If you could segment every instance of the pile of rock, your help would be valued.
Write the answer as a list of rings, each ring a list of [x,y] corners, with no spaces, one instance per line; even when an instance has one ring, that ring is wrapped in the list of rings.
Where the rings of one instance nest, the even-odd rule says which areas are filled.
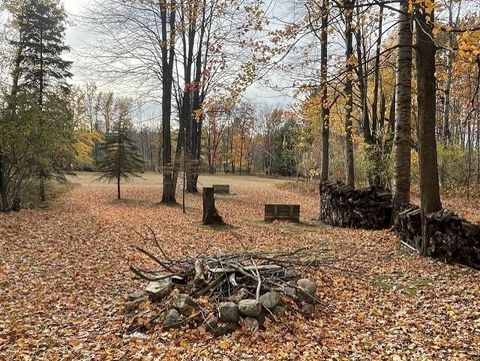
[[[239,254],[216,257],[197,258],[194,265],[186,271],[153,277],[154,273],[144,274],[135,268],[135,275],[142,274],[142,278],[151,278],[144,290],[136,292],[128,296],[125,308],[125,323],[128,332],[145,331],[159,324],[163,328],[196,327],[204,327],[216,337],[232,332],[241,325],[252,331],[262,329],[267,318],[275,320],[292,307],[310,315],[314,312],[318,300],[317,293],[317,285],[311,280],[300,276],[299,269],[316,265],[315,260],[311,258],[311,252],[294,251],[288,254],[274,256],[270,254]],[[175,264],[182,264],[184,261],[163,260],[158,260],[172,271]],[[308,261],[305,257],[305,252],[310,255]]]

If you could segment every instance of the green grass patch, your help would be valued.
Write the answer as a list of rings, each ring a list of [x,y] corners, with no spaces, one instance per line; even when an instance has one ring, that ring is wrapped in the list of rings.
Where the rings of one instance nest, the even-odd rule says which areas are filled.
[[[410,277],[395,275],[384,276],[380,275],[376,275],[372,277],[371,281],[374,287],[378,288],[385,292],[398,292],[403,294],[411,298],[415,297],[419,291],[430,285],[431,281],[427,279],[420,277]]]

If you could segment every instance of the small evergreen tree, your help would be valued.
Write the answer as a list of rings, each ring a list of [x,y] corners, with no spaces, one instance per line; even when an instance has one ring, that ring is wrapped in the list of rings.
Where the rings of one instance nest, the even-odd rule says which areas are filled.
[[[105,135],[105,140],[101,147],[101,158],[98,164],[98,169],[102,174],[99,179],[106,179],[109,181],[116,180],[117,184],[117,198],[121,200],[121,190],[120,185],[122,179],[128,180],[132,177],[138,177],[137,172],[142,170],[143,165],[143,161],[139,155],[138,150],[134,142],[132,134],[132,126],[126,115],[121,112],[119,118],[114,124],[110,132]]]

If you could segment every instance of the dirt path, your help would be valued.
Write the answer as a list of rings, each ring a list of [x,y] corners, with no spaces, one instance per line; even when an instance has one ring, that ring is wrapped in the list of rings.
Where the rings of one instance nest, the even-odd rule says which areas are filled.
[[[275,186],[276,181],[266,178],[225,176],[200,178],[201,183],[230,183],[236,195],[219,197],[217,204],[224,219],[233,225],[232,229],[214,230],[199,225],[201,196],[187,196],[187,214],[182,214],[181,208],[160,206],[159,176],[150,175],[125,187],[125,201],[114,201],[115,186],[95,183],[91,175],[81,174],[77,181],[83,184],[60,198],[52,209],[0,216],[0,360],[154,360],[323,360],[480,360],[480,293],[478,273],[467,269],[445,265],[398,250],[394,237],[388,232],[353,231],[322,226],[310,221],[317,216],[317,200],[313,195],[281,190]],[[129,246],[143,243],[133,230],[141,230],[144,224],[151,226],[166,249],[172,254],[224,251],[241,248],[241,243],[252,249],[286,249],[309,245],[334,263],[311,273],[320,285],[320,296],[327,307],[319,307],[312,318],[288,314],[285,319],[294,329],[293,335],[283,324],[273,324],[265,331],[253,335],[240,331],[216,340],[198,331],[174,331],[153,330],[145,340],[124,336],[122,311],[126,294],[143,286],[131,278],[127,265],[144,261]],[[300,202],[303,224],[262,223],[264,202]]]

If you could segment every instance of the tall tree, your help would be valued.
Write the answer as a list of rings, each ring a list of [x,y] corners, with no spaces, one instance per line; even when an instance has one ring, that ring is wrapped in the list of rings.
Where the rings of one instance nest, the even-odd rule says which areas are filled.
[[[64,39],[66,16],[63,8],[57,0],[24,0],[17,2],[9,2],[7,9],[11,12],[12,18],[11,24],[16,34],[15,40],[10,42],[14,49],[11,77],[12,81],[7,103],[9,124],[28,122],[28,169],[35,172],[33,176],[39,181],[39,194],[41,202],[45,200],[44,180],[54,177],[63,177],[74,152],[66,146],[73,134],[73,117],[65,94],[69,89],[67,81],[71,74],[69,70],[71,63],[62,59],[62,54],[69,49],[64,43]],[[25,175],[27,170],[16,167],[27,167],[26,163],[11,164],[13,158],[17,158],[12,147],[8,155],[0,144],[1,153],[0,160],[1,166],[2,192],[9,188],[5,183],[9,177],[5,172],[14,172]],[[19,109],[20,104],[27,109]],[[19,143],[13,148],[19,148]],[[25,118],[20,117],[21,113]]]
[[[355,185],[354,170],[354,161],[353,138],[352,134],[353,130],[352,114],[353,112],[353,68],[355,60],[353,53],[353,13],[355,0],[344,0],[343,11],[345,22],[345,55],[346,69],[344,93],[345,93],[346,101],[344,117],[345,135],[345,147],[346,169],[346,184],[352,187]]]
[[[48,111],[44,106],[46,96],[54,94],[60,90],[68,92],[69,88],[67,81],[72,75],[69,70],[71,66],[71,62],[64,60],[61,55],[70,49],[64,43],[66,16],[64,9],[58,0],[25,0],[15,15],[20,38],[12,43],[17,47],[17,54],[13,77],[12,99],[14,105],[16,94],[20,91],[33,94],[37,97],[40,108],[40,122],[36,136],[38,140],[47,137],[44,133],[49,131],[46,127],[47,118],[42,121],[43,110]],[[39,161],[36,168],[39,182],[39,194],[41,202],[46,200],[44,181],[49,178],[61,174],[62,170],[55,167],[44,167],[42,163],[56,164],[52,159],[41,159],[37,157]],[[45,156],[49,152],[43,152]]]
[[[324,182],[328,180],[329,168],[329,153],[330,123],[330,109],[327,104],[328,100],[328,24],[329,0],[323,0],[321,11],[321,32],[320,39],[321,43],[320,47],[321,57],[320,69],[321,85],[321,107],[322,141],[321,172],[320,181]]]
[[[172,203],[176,202],[176,183],[174,180],[173,166],[172,162],[171,135],[172,98],[173,76],[175,61],[176,15],[177,5],[175,0],[168,1],[159,1],[160,10],[161,30],[161,45],[162,97],[162,124],[163,150],[162,154],[163,180],[163,184],[162,203]]]
[[[440,197],[437,158],[437,150],[435,129],[436,123],[436,93],[435,60],[436,46],[434,42],[433,27],[434,23],[434,2],[433,0],[425,4],[417,5],[415,13],[416,25],[416,60],[417,82],[418,124],[418,129],[420,172],[420,184],[422,219],[422,237],[424,242],[422,251],[427,253],[429,246],[429,236],[427,233],[426,220],[425,216],[429,213],[437,211],[442,208]]]
[[[397,67],[395,104],[396,110],[395,131],[393,148],[394,156],[393,197],[393,203],[394,213],[398,212],[403,204],[407,204],[410,200],[411,154],[411,135],[412,87],[412,25],[411,18],[408,14],[407,0],[401,0],[400,5],[398,36],[398,44]]]
[[[21,54],[18,59],[18,69],[14,70],[19,73],[19,87],[29,90],[37,95],[39,104],[42,105],[46,91],[60,87],[63,91],[70,89],[67,81],[72,75],[69,70],[72,63],[63,59],[62,54],[70,49],[64,43],[66,16],[64,9],[58,0],[25,0],[21,10],[16,14],[19,32],[21,36],[19,40],[13,42],[17,49],[21,49]]]

